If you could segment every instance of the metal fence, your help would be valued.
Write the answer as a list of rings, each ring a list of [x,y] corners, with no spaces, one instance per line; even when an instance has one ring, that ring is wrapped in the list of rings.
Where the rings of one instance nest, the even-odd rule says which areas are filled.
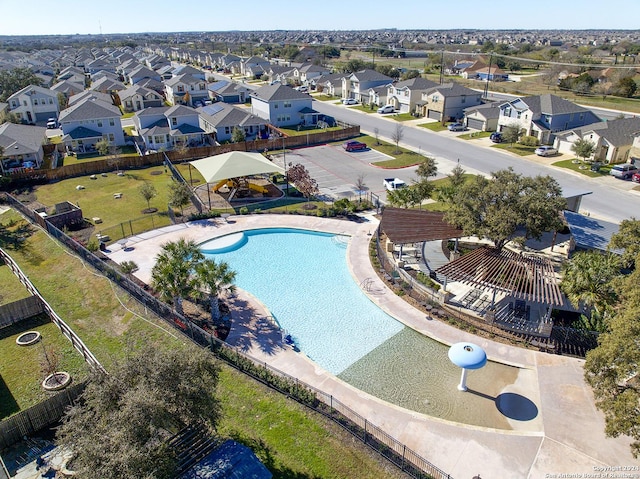
[[[219,358],[244,373],[292,398],[331,419],[375,451],[412,477],[419,479],[434,478],[450,479],[449,475],[363,417],[336,398],[312,386],[234,348],[202,329],[139,286],[51,224],[47,224],[48,232],[103,274],[124,289],[133,297],[174,328],[190,338],[197,344],[209,350]],[[10,196],[9,202],[21,211],[29,210]]]
[[[202,201],[194,191],[189,183],[188,184],[179,171],[173,164],[164,152],[164,164],[171,172],[175,180],[189,186],[190,198],[193,205],[195,206],[199,213],[202,213],[205,207]]]
[[[156,213],[147,215],[129,220],[110,227],[101,229],[96,234],[105,239],[101,240],[106,243],[110,243],[131,236],[162,227],[167,226],[172,224],[171,214],[166,212],[158,212]],[[109,239],[104,238],[108,236]]]

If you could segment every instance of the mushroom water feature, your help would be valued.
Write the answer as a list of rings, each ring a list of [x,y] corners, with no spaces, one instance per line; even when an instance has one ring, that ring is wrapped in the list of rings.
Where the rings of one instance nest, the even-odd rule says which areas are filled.
[[[487,360],[487,356],[485,352],[481,347],[474,344],[466,342],[461,342],[452,345],[449,350],[448,356],[452,363],[461,368],[462,368],[461,380],[457,388],[461,391],[467,391],[466,381],[467,371],[470,370],[479,369],[486,365]]]

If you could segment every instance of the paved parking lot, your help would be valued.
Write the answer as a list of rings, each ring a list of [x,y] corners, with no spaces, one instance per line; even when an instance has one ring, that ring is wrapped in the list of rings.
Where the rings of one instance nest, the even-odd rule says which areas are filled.
[[[381,169],[371,164],[391,158],[384,154],[372,149],[360,151],[347,152],[339,145],[323,145],[288,151],[284,154],[273,155],[274,162],[283,167],[283,160],[288,165],[301,163],[309,172],[311,177],[317,181],[320,191],[320,196],[324,199],[338,199],[344,197],[353,197],[359,195],[355,185],[359,176],[363,175],[367,191],[377,194],[384,203],[386,199],[386,190],[383,186],[383,179],[391,176],[398,177],[409,184],[414,177],[415,167],[392,170]]]

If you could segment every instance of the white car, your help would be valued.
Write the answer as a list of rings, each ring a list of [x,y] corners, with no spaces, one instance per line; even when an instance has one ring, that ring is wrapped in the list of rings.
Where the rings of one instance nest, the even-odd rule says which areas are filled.
[[[544,145],[537,148],[536,147],[535,153],[536,155],[545,157],[554,155],[558,153],[557,149],[556,149],[551,146],[548,146]]]
[[[353,98],[347,98],[342,100],[343,105],[355,105],[359,102]]]
[[[377,113],[380,114],[392,113],[396,110],[395,109],[393,105],[386,105],[382,107],[380,107],[377,111]]]
[[[392,191],[406,187],[406,183],[403,181],[397,178],[386,178],[383,180],[383,184],[387,190]]]

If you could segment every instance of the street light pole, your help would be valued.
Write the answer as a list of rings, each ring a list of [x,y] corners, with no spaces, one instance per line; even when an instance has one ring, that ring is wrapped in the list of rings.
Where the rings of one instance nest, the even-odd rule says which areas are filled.
[[[286,197],[290,196],[289,195],[289,185],[287,167],[286,158],[285,141],[285,137],[282,137],[283,158],[284,168],[285,172],[286,190]]]

